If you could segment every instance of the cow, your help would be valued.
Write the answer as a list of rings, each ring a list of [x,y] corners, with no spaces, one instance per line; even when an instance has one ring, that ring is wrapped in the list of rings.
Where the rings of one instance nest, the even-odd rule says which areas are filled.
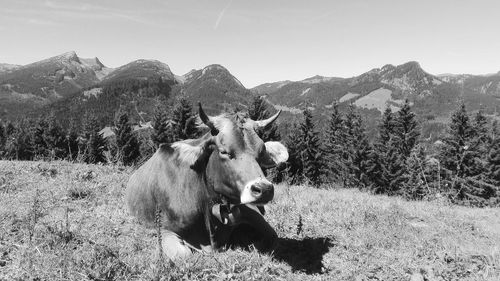
[[[132,174],[128,182],[125,197],[130,213],[140,221],[150,225],[155,225],[161,229],[162,247],[165,254],[171,259],[188,256],[194,251],[204,251],[209,252],[220,249],[233,239],[232,232],[240,225],[251,226],[256,236],[255,244],[263,250],[271,250],[278,235],[263,217],[264,211],[263,206],[274,198],[274,186],[264,175],[263,169],[273,167],[288,160],[288,152],[281,143],[271,141],[264,143],[255,131],[267,127],[276,120],[281,111],[266,120],[256,121],[241,113],[226,113],[213,117],[207,116],[199,103],[199,117],[201,125],[210,128],[209,132],[197,139],[192,139],[161,145],[151,158],[147,161]]]

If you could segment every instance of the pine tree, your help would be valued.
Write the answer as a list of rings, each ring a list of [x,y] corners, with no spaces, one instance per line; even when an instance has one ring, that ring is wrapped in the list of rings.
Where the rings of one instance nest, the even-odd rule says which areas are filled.
[[[68,130],[66,134],[65,141],[65,146],[67,158],[69,160],[76,160],[78,156],[79,152],[78,137],[79,139],[79,131],[77,127],[76,119],[72,119],[70,122]]]
[[[422,199],[429,194],[430,188],[428,183],[431,179],[428,172],[428,166],[426,160],[426,155],[425,150],[423,145],[417,145],[413,150],[409,158],[407,159],[405,172],[405,180],[403,181],[402,194],[405,198],[414,200],[418,199]]]
[[[393,158],[387,163],[393,172],[389,178],[391,179],[389,186],[390,193],[406,195],[409,192],[404,189],[406,185],[408,175],[415,172],[407,170],[410,166],[408,164],[408,160],[418,141],[420,134],[420,129],[415,114],[411,111],[410,102],[406,99],[401,109],[397,113],[394,119],[393,137],[390,143],[392,147],[388,149],[392,152],[396,155],[389,155]],[[415,190],[415,186],[407,186]],[[412,161],[419,162],[415,157]],[[391,151],[394,147],[396,151]],[[415,169],[415,165],[410,167]],[[418,183],[422,181],[417,181],[414,183]],[[418,163],[411,163],[416,165]]]
[[[388,143],[383,146],[378,143],[369,156],[366,171],[369,184],[367,184],[373,192],[393,195],[401,194],[401,187],[404,180],[405,168],[405,163],[395,144],[393,138]]]
[[[379,126],[379,136],[369,157],[370,158],[367,164],[367,170],[370,188],[376,193],[385,193],[391,195],[397,195],[405,192],[401,190],[407,174],[406,165],[406,159],[409,157],[418,137],[418,128],[415,116],[410,110],[409,103],[407,100],[402,109],[395,115],[389,106],[384,111],[381,122]]]
[[[121,159],[124,165],[128,165],[133,164],[137,160],[140,155],[140,146],[138,141],[132,130],[131,125],[129,121],[128,114],[123,110],[119,110],[116,115],[115,120],[115,128],[116,141],[118,152],[121,156]]]
[[[303,170],[303,174],[306,180],[314,186],[318,186],[322,183],[322,179],[324,163],[322,151],[321,151],[319,135],[315,128],[312,118],[312,113],[307,109],[303,110],[304,119],[300,127],[300,133],[302,138],[301,142],[302,146],[300,157],[302,161]]]
[[[386,162],[385,155],[381,154],[377,148],[374,148],[368,156],[368,162],[366,168],[366,173],[367,183],[366,187],[373,191],[375,193],[384,193],[385,189],[388,185],[389,180],[387,177],[387,173],[385,173]]]
[[[332,110],[326,131],[325,137],[325,157],[327,161],[328,165],[328,175],[330,179],[334,182],[340,183],[342,180],[342,176],[346,173],[344,167],[341,162],[342,155],[344,151],[343,147],[345,143],[343,137],[344,137],[343,130],[344,125],[343,120],[342,114],[338,111],[338,104],[336,101],[333,105]]]
[[[66,152],[65,139],[65,135],[62,128],[53,113],[46,118],[45,123],[47,124],[47,128],[43,132],[42,136],[45,143],[46,151],[45,155],[50,157],[52,159],[57,158],[62,159],[66,157],[65,152]]]
[[[177,141],[187,139],[193,139],[199,136],[199,131],[196,125],[196,116],[193,112],[193,109],[191,104],[185,97],[181,97],[178,102],[173,111],[172,121],[173,127],[173,141]]]
[[[298,184],[303,182],[304,175],[303,168],[304,168],[301,156],[301,153],[304,149],[302,141],[302,137],[300,133],[300,127],[297,123],[293,124],[285,142],[285,146],[287,147],[289,155],[286,165],[286,170],[290,184]]]
[[[248,108],[248,110],[249,118],[253,120],[261,120],[267,118],[267,107],[263,98],[264,97],[258,96],[254,96]]]
[[[490,148],[486,159],[485,172],[483,176],[486,182],[490,185],[486,189],[486,193],[488,193],[488,202],[485,202],[485,205],[496,206],[500,206],[500,140],[499,136],[495,134],[491,141]],[[496,124],[492,127],[495,128]]]
[[[161,104],[155,108],[153,120],[153,128],[154,130],[151,137],[154,143],[157,148],[163,143],[173,143],[173,128],[172,124],[169,119],[167,108],[162,104]]]
[[[366,171],[361,169],[356,163],[366,163],[367,159],[362,159],[357,157],[366,157],[370,154],[367,153],[370,149],[366,146],[367,142],[365,142],[366,138],[364,131],[364,127],[362,119],[360,115],[353,104],[351,104],[348,109],[343,121],[343,130],[342,134],[343,150],[342,156],[340,162],[345,172],[343,176],[344,185],[350,187],[355,187],[362,188],[364,184],[363,179],[367,178]],[[363,150],[363,153],[359,153],[359,150]]]
[[[369,156],[367,171],[367,177],[369,180],[369,188],[376,193],[384,193],[389,189],[389,185],[391,180],[388,171],[391,170],[388,166],[390,164],[388,160],[389,151],[393,142],[395,124],[394,123],[394,114],[393,114],[390,106],[387,106],[383,113],[382,118],[378,127],[379,130],[378,137],[374,144],[374,147]]]
[[[411,110],[409,100],[405,100],[403,107],[398,111],[397,116],[394,120],[394,132],[395,144],[398,148],[404,161],[409,157],[414,147],[417,143],[420,135],[420,132],[417,120],[415,114]]]
[[[494,140],[492,148],[489,153],[488,156],[487,161],[488,159],[487,166],[487,173],[490,183],[491,183],[497,186],[500,186],[500,138],[499,140],[498,138]]]
[[[263,120],[268,118],[272,116],[269,112],[268,107],[263,97],[255,96],[252,100],[251,104],[248,108],[249,118],[253,120]],[[270,141],[279,141],[281,138],[277,128],[276,124],[271,124],[268,128],[264,129],[257,129],[257,133],[261,139],[265,142]]]
[[[454,175],[461,178],[472,175],[474,172],[470,169],[474,167],[474,156],[470,149],[473,136],[473,128],[471,124],[464,104],[462,104],[459,109],[452,114],[448,135],[444,139],[444,145],[440,155],[442,167],[444,168]]]
[[[34,155],[32,144],[32,135],[29,129],[33,123],[29,120],[23,119],[14,124],[8,122],[7,129],[8,134],[7,139],[5,146],[5,153],[7,159],[25,160],[32,160]]]
[[[498,126],[498,121],[496,120],[494,120],[491,125],[489,132],[489,136],[488,138],[490,142],[489,145],[490,149],[491,148],[495,140],[500,137],[500,134]]]
[[[46,118],[39,117],[36,122],[36,124],[32,127],[30,127],[31,135],[32,146],[35,157],[40,158],[48,157],[49,156],[47,144],[44,137],[47,133],[48,129],[48,124]]]
[[[477,145],[477,135],[471,123],[464,104],[462,104],[458,110],[454,112],[452,116],[448,134],[444,140],[444,144],[440,152],[441,167],[445,170],[446,176],[444,180],[449,188],[449,195],[452,200],[458,203],[463,203],[477,205],[481,205],[485,203],[485,196],[489,196],[489,192],[484,192],[490,188],[481,176],[483,166],[481,162],[479,148]]]
[[[12,135],[15,131],[16,130],[15,126],[12,122],[8,121],[6,124],[5,129],[6,136]]]
[[[9,159],[10,157],[8,149],[8,144],[9,142],[12,138],[13,133],[15,130],[12,123],[9,121],[7,121],[4,126],[3,133],[4,131],[4,138],[3,145],[2,155],[0,155],[3,159]]]
[[[392,141],[388,144],[388,148],[385,155],[385,163],[383,173],[385,174],[384,177],[389,180],[384,187],[384,193],[391,195],[400,195],[403,193],[402,189],[403,183],[405,180],[404,176],[406,172],[405,167],[405,159],[398,148],[397,149],[397,144]]]
[[[0,159],[2,159],[4,154],[6,139],[7,141],[6,131],[5,126],[2,120],[0,118]]]
[[[365,136],[360,141],[357,147],[354,151],[352,162],[352,170],[354,177],[357,181],[357,185],[359,189],[370,186],[370,182],[368,172],[370,165],[370,159],[373,149],[369,142],[367,137]]]
[[[104,154],[106,147],[106,141],[100,132],[100,127],[96,117],[91,114],[87,112],[84,117],[84,136],[85,144],[84,161],[87,163],[105,163],[106,161]]]
[[[486,155],[489,149],[491,142],[491,137],[488,128],[488,122],[481,108],[474,117],[473,126],[472,130],[473,130],[472,134],[474,135],[474,139],[472,145],[477,147],[478,152],[482,155]],[[486,159],[483,160],[486,161]]]
[[[392,138],[394,134],[395,126],[394,117],[390,106],[388,105],[385,110],[382,116],[381,124],[379,126],[379,143],[383,144],[387,144]]]

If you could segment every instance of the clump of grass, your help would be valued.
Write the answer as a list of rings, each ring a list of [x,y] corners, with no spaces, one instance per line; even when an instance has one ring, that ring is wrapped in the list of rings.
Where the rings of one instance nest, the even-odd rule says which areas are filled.
[[[4,189],[2,188],[7,184],[7,180],[6,177],[2,176],[0,176],[0,189]]]
[[[109,246],[101,244],[94,244],[86,242],[81,252],[79,251],[78,256],[74,256],[74,269],[78,271],[81,280],[82,275],[85,279],[96,280],[130,280],[137,273],[120,259],[119,252],[110,248]]]
[[[164,280],[164,277],[169,276],[169,272],[171,272],[176,266],[174,262],[165,256],[165,253],[163,252],[162,233],[161,215],[161,211],[157,204],[155,212],[155,224],[156,240],[158,251],[156,262],[156,266],[154,270],[154,276],[153,280],[157,281]],[[167,279],[171,281],[171,278]]]
[[[90,197],[94,194],[94,188],[90,187],[88,184],[84,184],[74,183],[68,188],[67,193],[68,197],[74,200],[78,200],[83,199]]]
[[[41,208],[40,196],[40,192],[38,188],[37,188],[34,193],[32,202],[29,210],[25,218],[25,230],[26,230],[22,254],[23,258],[22,264],[25,270],[25,274],[31,279],[35,278],[33,274],[34,272],[34,249],[33,244],[34,237],[36,233],[35,231],[37,224],[39,220],[43,215]]]
[[[7,172],[1,174],[3,175],[0,175],[0,192],[6,192],[4,193],[11,192],[17,187],[13,184],[11,184],[12,180],[14,177],[13,173],[9,171]]]
[[[296,234],[299,235],[301,234],[303,230],[303,226],[302,215],[300,214],[299,213],[298,218],[297,227]]]
[[[95,172],[91,170],[86,170],[88,171],[81,172],[77,174],[77,179],[83,181],[89,181],[93,180],[97,176]]]
[[[43,163],[38,163],[38,165],[34,167],[35,171],[42,175],[46,177],[54,178],[57,176],[58,172],[57,168],[42,162]]]
[[[157,204],[155,211],[155,227],[157,238],[158,256],[156,262],[155,279],[153,280],[157,281],[161,280],[161,276],[165,274],[166,272],[166,266],[165,259],[163,251],[162,239],[161,228],[161,211],[158,205]]]
[[[53,247],[56,245],[61,244],[68,244],[73,241],[77,240],[75,234],[70,230],[69,213],[69,208],[67,207],[66,206],[64,214],[65,218],[65,223],[54,226],[48,225],[46,224],[45,226],[48,232],[53,235],[54,239],[48,244]],[[81,241],[77,242],[81,244]]]

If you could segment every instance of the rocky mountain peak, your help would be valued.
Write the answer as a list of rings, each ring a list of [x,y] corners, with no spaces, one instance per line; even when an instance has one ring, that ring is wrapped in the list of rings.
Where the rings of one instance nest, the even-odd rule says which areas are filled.
[[[177,80],[167,64],[164,63],[157,60],[143,59],[138,59],[115,69],[108,74],[103,78],[103,81],[108,82],[115,80],[123,80],[131,78],[134,79],[142,79],[157,78],[161,77],[163,79],[173,81]]]
[[[17,69],[23,66],[19,65],[3,63],[0,63],[0,74],[4,73],[8,73]]]
[[[208,72],[214,72],[214,73],[218,72],[226,74],[230,73],[229,72],[226,68],[218,64],[211,64],[213,65],[209,65],[205,67],[204,67],[202,71],[203,73],[202,75],[207,73]]]
[[[90,68],[95,71],[97,71],[101,70],[107,67],[96,57],[92,58],[80,58],[80,62],[84,65]]]
[[[319,75],[315,75],[315,76],[308,78],[305,79],[301,81],[300,82],[312,84],[331,81],[333,80],[337,80],[341,78],[329,77],[327,77]]]
[[[387,72],[395,70],[397,68],[393,65],[391,64],[387,64],[385,65],[381,68],[382,73],[383,72]]]
[[[75,51],[71,51],[67,52],[55,57],[55,58],[59,58],[63,60],[70,61],[72,61],[80,63],[80,59],[76,53]]]
[[[205,80],[224,81],[232,81],[238,84],[238,86],[244,87],[243,86],[240,81],[236,78],[224,67],[218,64],[211,64],[199,70],[192,70],[184,75],[182,77],[184,83],[191,83],[197,81]]]

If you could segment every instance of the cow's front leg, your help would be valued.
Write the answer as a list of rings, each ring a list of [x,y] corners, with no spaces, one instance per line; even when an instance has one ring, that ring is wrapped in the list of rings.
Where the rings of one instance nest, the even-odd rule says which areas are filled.
[[[164,254],[171,260],[182,258],[184,258],[192,254],[192,251],[188,243],[182,239],[175,233],[167,230],[162,230],[162,246]]]

